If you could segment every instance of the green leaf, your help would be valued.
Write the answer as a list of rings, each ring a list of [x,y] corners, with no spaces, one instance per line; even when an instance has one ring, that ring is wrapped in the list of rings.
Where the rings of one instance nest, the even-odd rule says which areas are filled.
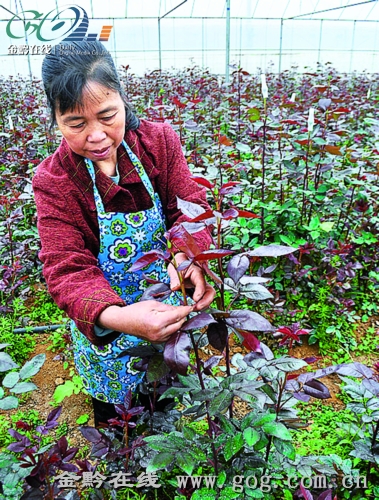
[[[248,119],[251,121],[256,121],[260,119],[260,110],[257,108],[251,108],[247,110]]]
[[[196,490],[191,497],[191,500],[216,500],[217,496],[217,492],[215,490],[206,488],[201,488],[200,490]]]
[[[284,496],[284,500],[293,500],[293,496],[291,492],[289,490],[285,489],[284,491],[283,489]]]
[[[255,418],[256,416],[252,411],[245,416],[241,422],[241,426],[240,427],[242,431],[243,431],[249,427]]]
[[[274,413],[267,413],[259,418],[255,421],[254,422],[254,427],[259,427],[267,423],[269,423],[275,420],[276,418],[276,414]]]
[[[186,474],[191,475],[193,471],[195,466],[198,461],[195,461],[192,454],[189,452],[185,451],[181,451],[177,453],[175,463],[179,468],[183,470]]]
[[[11,393],[12,392],[16,394],[19,394],[32,391],[38,389],[38,388],[34,383],[30,382],[21,382],[17,384],[11,389]]]
[[[234,488],[230,486],[228,486],[223,489],[222,489],[221,493],[219,497],[219,500],[230,500],[240,498],[240,494],[232,489]]]
[[[157,353],[152,356],[148,364],[146,376],[147,382],[151,383],[159,380],[163,377],[169,373],[170,369],[164,361],[162,354]]]
[[[177,397],[185,393],[188,393],[188,388],[178,387],[171,387],[163,393],[160,397],[159,400],[161,400],[167,398],[172,398]]]
[[[263,425],[262,430],[267,434],[274,436],[283,440],[285,440],[290,441],[292,438],[290,433],[286,427],[282,423],[278,422],[271,422]]]
[[[89,419],[89,415],[88,414],[84,414],[80,416],[79,417],[76,421],[77,424],[81,425],[87,423]]]
[[[313,231],[317,229],[320,225],[320,221],[319,217],[315,217],[313,218],[312,218],[308,226],[310,231]]]
[[[218,488],[221,488],[224,484],[226,480],[227,476],[225,471],[221,471],[218,476],[217,480],[217,484],[216,484]]]
[[[311,237],[315,240],[316,239],[320,236],[320,232],[318,231],[311,231],[310,233]]]
[[[249,145],[247,144],[238,142],[235,146],[236,146],[237,149],[243,153],[250,153],[251,151],[251,149]]]
[[[64,384],[57,386],[54,392],[53,397],[55,403],[60,403],[65,399],[63,398],[68,397],[70,396],[74,393],[75,385],[71,380],[67,380]]]
[[[17,372],[10,372],[4,377],[3,382],[3,386],[9,388],[11,388],[15,386],[19,380],[19,373]]]
[[[44,363],[46,359],[46,355],[44,354],[39,354],[35,356],[32,359],[25,363],[25,365],[21,368],[20,373],[20,379],[23,380],[31,377],[38,373],[40,369]]]
[[[176,452],[178,448],[175,443],[170,442],[170,441],[167,436],[163,435],[156,435],[154,436],[147,436],[144,440],[147,444],[148,442],[149,447],[157,451],[162,452],[168,451],[172,452]]]
[[[264,498],[264,493],[258,488],[254,489],[246,488],[245,491],[245,495],[251,498],[255,498],[259,499]]]
[[[273,441],[276,448],[279,453],[285,456],[291,460],[294,460],[296,457],[296,451],[294,447],[290,442],[279,439],[274,437]]]
[[[175,457],[176,456],[172,453],[167,452],[163,452],[156,455],[155,455],[148,465],[146,469],[147,473],[156,471],[157,470],[164,469],[168,466],[174,461]]]
[[[289,238],[285,235],[279,235],[280,238],[282,242],[283,242],[289,245],[291,245],[295,242],[293,240]]]
[[[247,446],[252,446],[257,442],[259,441],[260,437],[260,436],[257,430],[250,427],[245,429],[243,433],[243,437]]]
[[[241,450],[244,445],[244,441],[242,433],[241,434],[240,432],[235,435],[230,437],[226,440],[226,442],[223,452],[224,450],[224,456],[227,461],[237,453]]]
[[[200,389],[200,383],[198,378],[197,375],[189,375],[185,376],[178,374],[178,378],[181,383],[183,386],[194,390],[199,389]]]
[[[218,417],[220,426],[223,431],[228,434],[234,434],[236,430],[235,425],[234,427],[228,418],[227,418],[223,415],[219,415]]]
[[[220,394],[219,394],[210,402],[209,407],[209,413],[211,416],[216,414],[217,413],[221,413],[228,408],[231,403],[233,396],[233,394],[229,391],[224,389]]]
[[[334,226],[334,222],[324,222],[320,224],[320,229],[326,232],[330,232]]]
[[[17,397],[13,396],[8,396],[3,399],[0,400],[0,409],[3,410],[9,410],[14,409],[18,407],[19,401]]]
[[[182,430],[184,438],[188,440],[192,440],[195,439],[196,435],[196,431],[192,428],[187,426],[184,426]]]
[[[5,393],[3,388],[1,386],[0,388],[0,399],[3,398]]]

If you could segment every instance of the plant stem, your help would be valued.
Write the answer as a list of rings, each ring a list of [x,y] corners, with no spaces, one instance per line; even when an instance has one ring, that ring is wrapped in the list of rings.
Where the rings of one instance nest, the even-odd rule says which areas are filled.
[[[266,134],[267,118],[266,101],[266,97],[264,100],[264,110],[263,133],[262,158],[261,165],[262,163],[262,172],[261,195],[261,201],[262,205],[261,210],[261,224],[260,243],[263,244],[264,242],[265,222],[264,218],[265,212],[263,205],[265,200],[265,166],[266,144]]]

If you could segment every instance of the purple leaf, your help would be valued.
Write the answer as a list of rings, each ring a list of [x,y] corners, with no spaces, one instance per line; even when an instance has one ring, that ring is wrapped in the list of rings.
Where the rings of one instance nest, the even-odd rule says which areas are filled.
[[[306,402],[308,402],[310,400],[310,396],[301,392],[294,392],[293,395],[294,398],[301,401]]]
[[[228,186],[224,187],[221,187],[220,191],[218,192],[222,195],[236,194],[240,193],[243,189],[243,187],[241,186]]]
[[[59,464],[59,469],[70,472],[78,472],[78,467],[73,464],[67,463],[63,463]]]
[[[20,433],[14,429],[10,428],[12,429],[8,429],[8,433],[14,438],[18,440],[22,440],[25,436]]]
[[[62,411],[62,406],[60,406],[51,411],[48,416],[46,422],[48,424],[56,421],[59,417]]]
[[[183,200],[178,197],[177,198],[177,206],[180,211],[186,216],[191,219],[195,218],[205,212],[205,209],[201,206],[197,204],[187,201]],[[204,179],[207,183],[206,179]]]
[[[269,274],[271,273],[276,269],[277,265],[278,264],[274,264],[264,269],[264,273],[262,274]]]
[[[318,496],[317,500],[332,500],[332,490],[327,490],[323,492]]]
[[[165,235],[166,239],[171,242],[172,246],[178,250],[184,252],[187,256],[187,257],[192,259],[201,252],[201,251],[195,239],[181,224],[173,226]]]
[[[164,360],[168,367],[169,367],[177,373],[182,375],[186,375],[189,362],[189,353],[191,346],[188,336],[185,332],[179,331],[172,335],[165,345],[164,352]]]
[[[260,349],[260,342],[251,332],[238,330],[240,331],[238,332],[243,336],[243,340],[242,344],[245,348],[249,349],[254,352],[258,351],[259,353]]]
[[[271,245],[263,246],[259,247],[252,251],[247,252],[248,255],[252,257],[277,257],[295,252],[299,249],[293,247],[274,244],[269,244]]]
[[[103,441],[101,441],[99,442],[94,444],[91,451],[91,455],[94,457],[96,457],[100,458],[107,454],[109,450],[109,446],[110,447],[108,443]]]
[[[29,489],[29,490],[24,493],[20,499],[21,500],[43,500],[45,496],[43,492],[41,490],[37,489],[39,485],[37,487]]]
[[[325,98],[323,98],[318,101],[318,106],[324,111],[326,111],[330,106],[332,102],[331,99]]]
[[[8,445],[7,449],[10,451],[16,452],[20,452],[24,451],[26,446],[28,446],[29,445],[25,445],[22,441],[17,441],[19,442],[12,443],[9,445]]]
[[[216,323],[216,321],[212,316],[212,315],[205,313],[200,313],[195,316],[187,321],[182,325],[181,330],[186,331],[203,328],[208,325],[212,323]]]
[[[335,366],[331,366],[321,369],[317,370],[316,372],[312,372],[306,373],[299,375],[298,380],[303,383],[307,383],[310,380],[321,378],[337,372],[342,365],[333,365]]]
[[[148,252],[147,252],[141,257],[134,261],[133,266],[129,267],[128,272],[134,272],[144,268],[151,264],[159,259],[164,259],[164,253],[160,251],[156,250],[152,250]]]
[[[192,219],[191,220],[190,222],[192,223],[196,223],[206,221],[210,221],[211,219],[215,219],[215,215],[217,215],[217,213],[212,211],[213,210],[208,210],[203,213]]]
[[[184,271],[192,264],[192,260],[185,260],[177,267],[177,271]]]
[[[311,364],[315,362],[319,359],[321,358],[317,357],[311,356],[313,357],[307,357],[302,359],[308,364]]]
[[[124,398],[124,402],[123,403],[125,407],[125,408],[130,409],[132,405],[132,397],[133,395],[131,389],[129,389],[126,394]]]
[[[304,499],[307,500],[313,500],[313,497],[310,491],[305,489],[301,483],[300,485],[300,490],[302,494]]]
[[[373,378],[373,371],[366,366],[358,362],[354,362],[352,363],[339,365],[337,372],[339,374],[347,376],[351,376],[359,378],[365,377],[366,378]]]
[[[147,300],[164,300],[170,295],[171,291],[170,287],[167,284],[163,283],[159,283],[153,285],[146,289],[142,296],[140,300],[142,301]]]
[[[195,181],[197,183],[209,189],[213,189],[215,186],[214,182],[213,184],[208,180],[206,178],[200,177],[191,177],[191,179]]]
[[[212,368],[213,368],[219,364],[219,361],[224,357],[222,356],[216,356],[214,355],[207,359],[204,364],[204,373],[208,375],[211,375],[211,372]]]
[[[235,218],[237,218],[239,214],[239,211],[233,208],[230,208],[223,212],[221,218],[228,220]]]
[[[68,446],[67,438],[64,436],[62,436],[57,442],[54,448],[55,451],[59,451],[60,454],[63,455],[66,453]]]
[[[77,453],[79,449],[80,448],[74,447],[76,448],[70,448],[65,454],[63,460],[63,462],[67,462],[74,458]]]
[[[303,389],[304,393],[318,399],[326,399],[331,397],[330,393],[327,387],[319,381],[317,380],[311,380],[309,381],[303,385]]]
[[[218,319],[215,323],[211,323],[208,328],[207,333],[208,340],[211,346],[217,350],[223,352],[226,346],[227,341],[228,337],[228,330],[224,320]]]
[[[227,272],[236,285],[240,279],[245,273],[249,266],[249,258],[244,254],[239,254],[232,257],[228,264],[227,268]]]
[[[213,259],[217,259],[221,258],[225,256],[231,255],[235,252],[234,251],[222,249],[216,249],[212,250],[207,250],[202,252],[197,255],[194,259],[195,262],[203,261],[207,261]]]
[[[226,319],[226,323],[230,326],[236,329],[244,330],[249,331],[273,331],[274,329],[270,323],[262,316],[252,311],[246,310],[235,310],[230,313],[230,317]]]
[[[95,428],[88,426],[81,426],[79,429],[83,436],[89,441],[93,443],[98,443],[104,436]]]
[[[285,385],[285,389],[289,391],[297,392],[299,390],[300,386],[299,382],[295,379],[287,380],[287,381]]]
[[[372,379],[364,379],[362,382],[363,386],[367,389],[375,396],[379,396],[379,383]]]

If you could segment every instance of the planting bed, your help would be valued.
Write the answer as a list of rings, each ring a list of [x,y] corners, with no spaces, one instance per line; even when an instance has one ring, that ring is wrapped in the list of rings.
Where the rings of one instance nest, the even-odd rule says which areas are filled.
[[[68,337],[63,328],[50,335],[15,335],[12,330],[68,321],[48,298],[37,256],[39,246],[31,182],[37,164],[56,149],[60,136],[50,133],[41,82],[10,78],[1,80],[0,101],[0,310],[0,344],[4,344],[0,357],[1,383],[0,445],[5,458],[0,461],[1,498],[79,498],[75,490],[60,489],[56,477],[70,461],[78,474],[97,471],[109,477],[118,469],[127,471],[136,482],[141,473],[157,474],[162,488],[115,488],[108,484],[82,490],[80,498],[159,498],[192,499],[225,498],[310,499],[379,499],[379,367],[378,358],[379,220],[378,213],[379,167],[379,75],[356,74],[340,75],[327,65],[311,73],[285,72],[281,74],[251,75],[237,67],[228,86],[219,77],[196,67],[169,73],[153,72],[139,79],[126,67],[119,69],[127,97],[141,118],[170,122],[180,136],[185,156],[197,182],[207,190],[211,211],[199,211],[199,207],[179,200],[181,210],[198,224],[212,223],[214,242],[211,254],[194,253],[218,292],[213,308],[187,323],[166,347],[164,359],[151,363],[145,359],[149,380],[167,384],[168,395],[181,403],[171,413],[140,416],[136,434],[128,437],[130,450],[91,428],[93,415],[81,385],[72,368]],[[286,484],[287,475],[314,475],[336,476],[336,481],[323,491],[303,485],[292,489]],[[271,474],[273,490],[245,489],[242,495],[231,487],[233,475],[262,477]],[[211,488],[177,487],[177,475],[217,475],[217,485]],[[167,239],[190,256],[192,224],[183,229],[169,231]],[[364,487],[345,487],[342,476],[361,474],[368,480]],[[25,483],[19,464],[20,458],[40,466]],[[30,385],[17,392],[16,371],[24,384],[33,381],[39,389],[29,393]],[[54,401],[63,408],[57,423],[51,413]],[[10,365],[10,358],[20,366],[37,355],[26,370]],[[66,450],[65,437],[80,450],[75,454]],[[208,341],[204,347],[195,332],[200,329]],[[123,420],[130,421],[128,403],[121,412]],[[47,354],[45,363],[38,372],[42,354]]]

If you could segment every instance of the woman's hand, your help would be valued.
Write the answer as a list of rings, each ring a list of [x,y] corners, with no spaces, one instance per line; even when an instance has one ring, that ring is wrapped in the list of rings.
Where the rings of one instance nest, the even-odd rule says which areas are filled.
[[[194,292],[192,297],[196,304],[193,309],[193,311],[200,311],[208,307],[212,302],[216,294],[216,293],[212,286],[205,281],[204,275],[202,269],[195,265],[192,265],[184,271],[184,284],[186,288],[194,288]],[[167,269],[170,279],[170,283],[172,291],[180,290],[180,284],[177,272],[172,264],[170,264]],[[184,253],[179,253],[174,256],[177,265],[188,259]]]
[[[147,300],[123,307],[117,306],[110,306],[101,313],[98,318],[97,323],[100,327],[130,334],[148,341],[154,343],[166,342],[182,325],[186,321],[188,314],[194,310],[194,306],[174,306],[166,304],[153,300]]]

